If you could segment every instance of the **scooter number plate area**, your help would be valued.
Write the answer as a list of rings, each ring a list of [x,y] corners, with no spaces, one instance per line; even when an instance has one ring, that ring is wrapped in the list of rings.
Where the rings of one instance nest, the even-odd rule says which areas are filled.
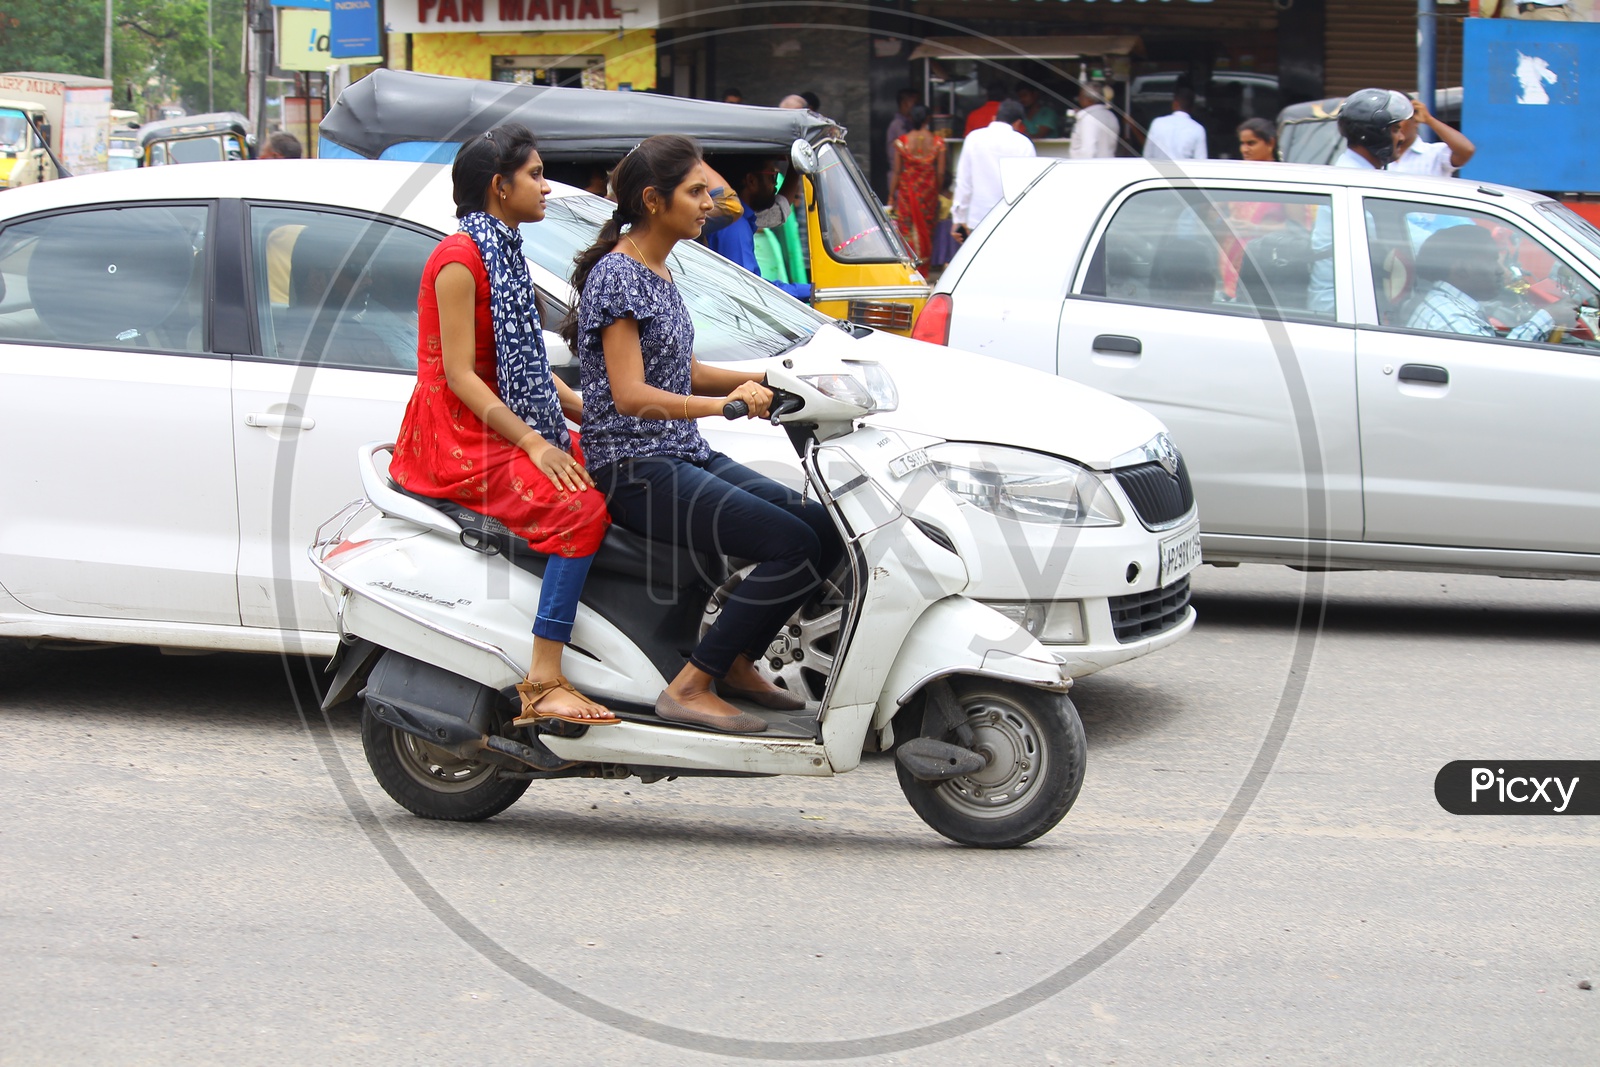
[[[1201,540],[1199,528],[1195,526],[1181,534],[1161,541],[1159,545],[1160,568],[1158,585],[1163,588],[1194,570],[1201,561]]]

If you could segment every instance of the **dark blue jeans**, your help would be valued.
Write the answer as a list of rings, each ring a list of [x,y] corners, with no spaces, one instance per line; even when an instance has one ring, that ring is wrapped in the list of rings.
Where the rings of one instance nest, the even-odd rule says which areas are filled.
[[[593,554],[579,557],[549,556],[542,579],[541,594],[532,633],[537,637],[566,644],[570,642],[583,585],[594,558]]]
[[[717,452],[700,464],[672,456],[622,460],[591,472],[605,495],[613,522],[650,539],[678,544],[699,552],[726,555],[758,563],[732,595],[689,659],[693,665],[716,678],[723,678],[741,651],[758,661],[782,626],[843,559],[843,545],[825,507]]]

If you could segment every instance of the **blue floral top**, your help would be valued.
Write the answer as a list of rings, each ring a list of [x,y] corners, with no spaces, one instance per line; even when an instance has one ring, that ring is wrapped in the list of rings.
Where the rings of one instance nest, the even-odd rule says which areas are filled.
[[[613,252],[602,257],[589,274],[579,299],[578,322],[578,350],[583,398],[582,443],[586,465],[594,470],[623,459],[667,455],[701,463],[712,454],[695,421],[678,419],[645,419],[616,412],[600,336],[602,330],[620,318],[633,318],[639,325],[645,382],[654,388],[689,396],[695,328],[676,286],[625,254]]]

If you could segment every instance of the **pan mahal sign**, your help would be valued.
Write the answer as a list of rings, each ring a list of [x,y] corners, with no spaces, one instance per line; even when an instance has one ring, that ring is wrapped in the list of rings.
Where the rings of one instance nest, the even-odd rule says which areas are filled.
[[[659,20],[658,0],[392,0],[384,6],[389,31],[411,33],[469,32],[478,33],[609,30],[630,29],[653,28]]]

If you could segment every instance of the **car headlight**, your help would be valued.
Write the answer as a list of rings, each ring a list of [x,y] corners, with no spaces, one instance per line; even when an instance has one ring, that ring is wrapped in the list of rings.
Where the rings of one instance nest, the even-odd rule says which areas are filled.
[[[929,468],[959,500],[999,517],[1030,524],[1085,527],[1122,525],[1123,517],[1115,501],[1097,473],[1068,461],[1019,449],[994,445],[950,442],[928,448]]]

